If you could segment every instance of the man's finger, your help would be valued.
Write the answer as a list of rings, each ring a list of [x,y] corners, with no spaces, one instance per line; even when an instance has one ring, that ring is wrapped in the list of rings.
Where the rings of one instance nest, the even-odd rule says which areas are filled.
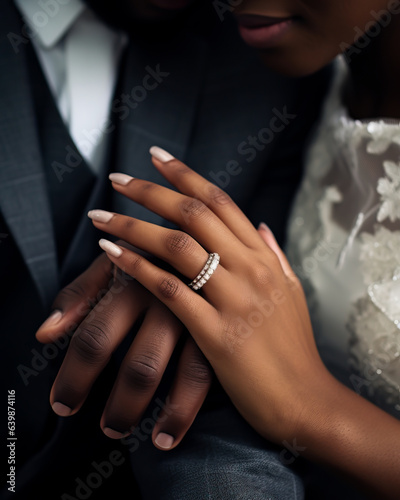
[[[52,306],[53,311],[49,317],[41,326],[37,332],[36,337],[40,342],[49,343],[65,335],[70,335],[89,313],[93,307],[105,294],[108,290],[112,276],[112,264],[105,254],[101,254],[86,271],[67,286],[59,292]]]
[[[178,367],[177,374],[171,391],[164,408],[161,412],[152,434],[154,443],[156,447],[162,450],[168,450],[177,446],[181,441],[192,424],[200,409],[207,395],[212,382],[213,374],[211,367],[204,356],[191,337],[189,337],[182,353]]]
[[[107,436],[113,438],[120,438],[133,427],[137,425],[142,415],[151,401],[164,373],[183,330],[183,325],[164,305],[157,301],[147,310],[145,318],[138,333],[121,366],[118,376],[101,421],[101,427]]]
[[[126,283],[115,283],[80,325],[73,336],[65,358],[52,388],[50,399],[54,411],[61,416],[67,416],[77,412],[85,400],[93,384],[108,362],[111,356],[141,314],[147,303],[148,295],[136,282],[126,280]]]

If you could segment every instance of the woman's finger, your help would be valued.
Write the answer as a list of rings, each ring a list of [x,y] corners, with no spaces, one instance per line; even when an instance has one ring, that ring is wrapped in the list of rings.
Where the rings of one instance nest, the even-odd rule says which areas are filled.
[[[260,248],[260,239],[253,225],[226,192],[215,185],[160,148],[153,147],[149,150],[153,157],[153,164],[166,179],[182,193],[202,201],[212,212],[216,214],[242,243],[252,248]]]
[[[261,223],[259,226],[258,231],[263,240],[268,246],[277,256],[282,267],[284,273],[291,281],[295,281],[297,284],[297,278],[286,256],[282,250],[277,242],[273,233],[265,223]]]
[[[177,225],[196,239],[208,253],[216,252],[224,256],[224,266],[237,268],[237,256],[243,254],[247,249],[227,227],[202,201],[179,193],[151,182],[132,178],[124,174],[115,173],[109,175],[116,190],[129,198]]]
[[[163,303],[177,316],[191,333],[202,351],[212,351],[217,345],[218,340],[215,336],[218,330],[219,318],[217,310],[201,296],[192,290],[174,275],[157,267],[142,256],[134,252],[106,240],[100,240],[100,245],[113,263],[126,273],[134,278]],[[218,267],[211,279],[221,279],[221,269]],[[207,332],[206,334],[200,332]]]
[[[139,248],[163,260],[172,266],[181,274],[187,277],[189,282],[196,277],[207,261],[209,255],[200,244],[189,235],[181,231],[169,229],[126,216],[100,210],[91,210],[88,215],[99,229],[114,235]],[[213,280],[204,288],[208,298],[213,302],[215,297],[219,297],[224,293],[219,280]],[[220,272],[228,272],[221,267]]]
[[[155,446],[163,450],[168,450],[176,447],[181,441],[191,426],[201,407],[207,395],[212,382],[213,374],[212,368],[192,338],[189,337],[182,352],[173,386],[170,392],[165,405],[158,418],[152,434]]]

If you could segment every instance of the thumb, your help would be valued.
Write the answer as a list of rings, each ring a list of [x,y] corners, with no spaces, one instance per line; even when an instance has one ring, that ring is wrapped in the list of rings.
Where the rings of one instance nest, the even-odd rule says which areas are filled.
[[[43,343],[50,343],[66,334],[70,334],[82,322],[93,307],[102,297],[108,291],[112,275],[113,265],[105,254],[101,254],[86,271],[59,292],[52,305],[52,312],[45,322],[41,325],[36,333],[37,340]]]

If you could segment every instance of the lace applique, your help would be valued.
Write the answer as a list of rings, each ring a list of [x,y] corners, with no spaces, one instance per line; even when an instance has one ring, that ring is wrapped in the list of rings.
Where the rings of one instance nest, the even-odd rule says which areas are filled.
[[[400,218],[400,165],[390,161],[386,161],[382,163],[387,177],[379,179],[377,189],[378,192],[381,196],[382,203],[378,213],[377,220],[381,222],[388,218],[393,222]]]
[[[356,150],[365,142],[365,148],[368,154],[376,156],[385,154],[393,144],[400,145],[400,130],[399,123],[395,121],[387,121],[381,120],[368,123],[358,120],[352,120],[349,116],[346,110],[340,102],[338,111],[333,115],[329,117],[330,121],[335,122],[335,138],[345,145],[350,146]]]
[[[378,122],[372,122],[367,125],[362,127],[363,132],[362,136],[371,139],[367,144],[366,150],[369,154],[378,155],[384,154],[393,143],[399,145],[400,145],[400,131],[398,125],[388,126],[388,122],[380,121]]]
[[[361,242],[360,259],[364,281],[367,286],[367,294],[356,302],[352,307],[347,326],[350,333],[350,367],[353,372],[351,379],[354,385],[358,385],[358,389],[377,404],[390,412],[399,417],[400,407],[400,291],[400,231],[391,231],[379,225],[373,235],[366,233],[361,234]],[[355,378],[354,373],[358,374],[359,378]]]

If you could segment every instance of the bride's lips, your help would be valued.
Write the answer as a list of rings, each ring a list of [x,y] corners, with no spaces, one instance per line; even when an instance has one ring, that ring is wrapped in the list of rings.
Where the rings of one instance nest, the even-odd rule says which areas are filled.
[[[292,28],[295,21],[295,17],[271,17],[256,15],[237,15],[237,19],[240,33],[244,41],[249,45],[256,48],[268,48],[273,46],[278,43],[280,38]]]
[[[191,0],[151,0],[152,4],[163,9],[174,10],[176,10],[184,8],[188,6],[191,2]]]

